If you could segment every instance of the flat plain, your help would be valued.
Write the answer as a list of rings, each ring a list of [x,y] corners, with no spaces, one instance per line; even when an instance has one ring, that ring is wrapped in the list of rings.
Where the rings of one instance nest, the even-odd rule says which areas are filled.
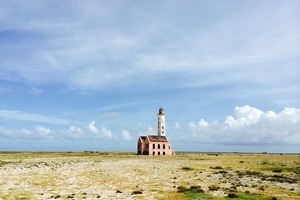
[[[76,152],[0,152],[0,199],[121,199],[243,199],[300,199],[300,154],[291,155],[277,154],[250,154],[228,153],[179,153],[174,156],[138,156],[133,153]]]

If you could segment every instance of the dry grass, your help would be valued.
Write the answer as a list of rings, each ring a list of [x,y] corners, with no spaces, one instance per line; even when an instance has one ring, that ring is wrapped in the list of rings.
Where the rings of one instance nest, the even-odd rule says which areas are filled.
[[[299,176],[300,159],[299,155],[240,154],[221,154],[217,156],[213,154],[179,154],[175,156],[163,156],[159,157],[137,156],[131,153],[71,152],[39,153],[22,152],[18,153],[0,153],[0,199],[226,199],[235,196],[239,199],[300,199]]]

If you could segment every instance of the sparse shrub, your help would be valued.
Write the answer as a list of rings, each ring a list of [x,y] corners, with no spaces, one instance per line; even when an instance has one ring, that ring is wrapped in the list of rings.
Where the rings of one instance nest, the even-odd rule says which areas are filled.
[[[261,180],[264,181],[268,179],[266,177],[262,177]]]
[[[182,186],[178,186],[177,189],[179,193],[182,193],[187,191],[188,189],[186,187]]]
[[[279,168],[277,168],[272,171],[276,173],[281,173],[283,170]]]
[[[212,169],[224,169],[220,166],[212,166],[214,167],[209,167]]]
[[[137,190],[139,191],[133,191],[131,195],[139,194],[143,194],[141,190]]]
[[[260,186],[259,190],[264,191],[265,190],[264,186]]]
[[[12,162],[11,162],[0,160],[0,167],[5,165],[7,164],[14,163]]]
[[[266,177],[266,180],[269,181],[284,183],[296,183],[298,182],[297,179],[290,178],[285,176],[277,175],[273,175],[275,176],[270,176]]]
[[[294,173],[298,175],[300,175],[300,167],[295,167],[297,168],[293,168]]]
[[[240,161],[238,162],[240,163],[246,163],[242,160]]]
[[[220,188],[221,187],[214,185],[212,185],[208,187],[210,191],[218,191]]]
[[[182,170],[188,171],[193,170],[193,168],[185,166],[186,167],[182,167]]]
[[[122,191],[118,190],[117,189],[116,193],[122,193]]]
[[[190,186],[190,188],[188,188],[184,186],[178,186],[177,189],[179,193],[189,192],[196,193],[204,193],[204,190],[200,187],[202,186]]]
[[[202,186],[191,186],[190,189],[191,191],[199,193],[204,193],[204,190],[200,187]]]
[[[238,195],[234,193],[229,193],[228,196],[228,198],[238,198]]]
[[[245,170],[247,171],[236,171],[236,173],[237,173],[239,177],[246,176],[260,176],[261,174],[261,172],[257,171]]]
[[[269,161],[267,160],[264,161],[263,160],[261,164],[264,165],[268,165],[269,163]]]

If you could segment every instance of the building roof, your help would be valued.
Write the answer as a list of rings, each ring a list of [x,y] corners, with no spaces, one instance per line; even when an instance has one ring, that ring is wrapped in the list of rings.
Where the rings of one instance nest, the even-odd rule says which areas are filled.
[[[149,141],[152,142],[168,142],[168,140],[166,136],[162,136],[152,135],[148,135]]]
[[[146,136],[140,136],[139,139],[142,143],[147,142],[145,143],[150,142],[168,142],[168,140],[166,136],[149,135],[148,135]]]
[[[148,136],[142,136],[138,137],[143,141],[141,142],[145,142],[147,137]]]

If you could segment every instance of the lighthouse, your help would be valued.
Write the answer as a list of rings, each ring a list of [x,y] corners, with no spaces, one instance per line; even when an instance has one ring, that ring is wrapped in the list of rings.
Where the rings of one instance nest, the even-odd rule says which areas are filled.
[[[165,136],[166,134],[166,126],[165,113],[163,108],[161,108],[159,109],[158,118],[158,136]]]
[[[171,148],[171,146],[166,135],[166,124],[165,113],[163,108],[159,108],[158,119],[158,131],[157,135],[151,135],[139,136],[137,144],[137,154],[140,155],[151,155],[155,156],[166,155],[175,155],[175,153]]]

